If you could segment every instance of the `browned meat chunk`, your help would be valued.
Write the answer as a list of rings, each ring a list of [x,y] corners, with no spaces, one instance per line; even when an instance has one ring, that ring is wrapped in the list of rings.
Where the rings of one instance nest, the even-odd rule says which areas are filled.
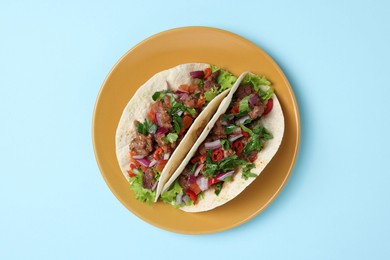
[[[153,149],[153,145],[152,136],[150,135],[146,136],[141,134],[138,134],[131,142],[129,146],[130,150],[134,152],[138,155],[147,156]]]
[[[155,112],[158,125],[168,130],[172,128],[172,123],[171,125],[172,119],[171,117],[165,109],[163,103],[161,102],[156,102],[153,108]],[[165,97],[164,98],[165,100]]]
[[[213,73],[205,80],[203,88],[204,88],[204,91],[208,91],[212,89],[214,87],[218,87],[218,89],[220,85],[216,82],[216,80],[220,73],[220,71],[218,70]]]
[[[153,185],[155,181],[154,176],[154,172],[150,169],[149,168],[143,173],[142,180],[142,184],[144,188],[148,189],[152,189]]]
[[[183,102],[186,107],[193,108],[195,107],[197,103],[197,99],[191,95],[189,95]]]
[[[224,156],[225,158],[230,156],[235,153],[234,152],[232,149],[229,149],[227,150],[222,151],[224,152]]]
[[[189,181],[190,175],[187,174],[189,173],[184,173],[180,175],[179,180],[179,182],[180,186],[184,189],[182,190],[187,190],[189,187]]]
[[[252,87],[249,85],[240,85],[234,95],[236,99],[242,99],[247,96],[251,94],[252,90]]]
[[[176,143],[166,143],[162,140],[165,136],[165,133],[164,135],[156,136],[156,139],[155,139],[158,145],[158,147],[160,147],[162,148],[164,153],[171,153],[171,151],[173,151],[176,146]]]
[[[206,148],[205,150],[205,145],[203,144],[201,144],[198,149],[199,154],[204,155],[207,153]]]
[[[226,136],[222,123],[222,118],[220,117],[217,121],[212,130],[211,131],[212,135],[216,136],[218,140],[219,139],[222,138],[226,138]]]
[[[250,114],[248,114],[251,119],[255,119],[260,117],[263,114],[264,110],[264,106],[261,104],[257,106],[253,106],[255,107],[248,113]]]

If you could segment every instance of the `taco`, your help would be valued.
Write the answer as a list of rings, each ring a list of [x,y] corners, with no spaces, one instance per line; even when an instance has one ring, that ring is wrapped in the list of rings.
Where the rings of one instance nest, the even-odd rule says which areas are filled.
[[[237,78],[227,71],[208,64],[193,63],[180,65],[158,73],[152,77],[138,89],[123,111],[116,133],[116,155],[123,174],[130,183],[130,188],[134,191],[136,199],[150,204],[157,199],[165,183],[182,161],[188,151],[196,141],[213,114],[217,109],[223,98],[227,95]]]
[[[195,144],[181,164],[164,187],[161,197],[164,202],[188,212],[200,212],[209,210],[222,205],[236,197],[260,174],[276,153],[281,143],[284,131],[284,119],[281,107],[273,89],[267,79],[250,73],[244,73],[240,77],[213,117],[208,124]]]

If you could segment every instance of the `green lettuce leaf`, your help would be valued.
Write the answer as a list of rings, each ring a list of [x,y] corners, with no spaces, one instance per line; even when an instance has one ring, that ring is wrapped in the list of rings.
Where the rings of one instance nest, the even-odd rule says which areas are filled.
[[[149,189],[145,189],[142,185],[142,171],[137,169],[132,171],[137,176],[130,178],[130,188],[135,194],[136,199],[146,203],[149,205],[153,202],[156,194]]]
[[[209,102],[216,97],[219,93],[219,91],[214,89],[212,89],[210,90],[205,92],[204,95],[205,101]]]
[[[176,199],[177,195],[183,195],[183,190],[177,181],[175,181],[173,185],[170,189],[167,190],[161,194],[162,201],[165,203],[172,204],[176,204]]]
[[[243,98],[239,103],[239,113],[248,112],[250,111],[249,102],[250,96],[247,96]]]
[[[178,138],[178,134],[174,133],[169,133],[168,135],[161,139],[166,143],[172,143],[176,142],[176,141]]]
[[[220,84],[221,88],[220,86],[219,92],[222,92],[227,89],[230,89],[236,81],[237,79],[237,77],[225,70],[221,69],[220,72],[220,73],[217,79],[217,83]]]

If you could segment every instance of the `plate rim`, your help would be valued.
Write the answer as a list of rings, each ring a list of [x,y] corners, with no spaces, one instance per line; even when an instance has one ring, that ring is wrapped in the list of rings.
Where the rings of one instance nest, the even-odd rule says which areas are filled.
[[[183,27],[178,27],[158,32],[146,38],[139,42],[124,53],[111,68],[105,78],[101,85],[95,101],[92,117],[92,141],[95,158],[97,164],[101,175],[109,189],[120,202],[127,209],[143,221],[160,229],[180,234],[195,235],[210,234],[222,232],[239,226],[247,222],[255,217],[265,210],[276,198],[281,192],[285,186],[291,175],[297,160],[299,154],[301,138],[301,126],[299,108],[296,98],[288,79],[274,59],[259,46],[244,37],[232,32],[220,28],[205,26],[185,26]],[[107,177],[103,172],[101,162],[98,155],[96,145],[96,115],[102,93],[107,82],[116,68],[131,52],[149,41],[159,37],[162,35],[185,30],[192,30],[195,29],[199,29],[212,31],[227,34],[240,40],[254,47],[270,62],[281,76],[284,82],[287,87],[293,103],[295,119],[297,123],[297,131],[293,159],[288,169],[288,172],[275,193],[268,199],[266,203],[251,214],[240,220],[225,226],[218,228],[211,229],[206,232],[191,232],[180,229],[176,229],[164,226],[150,219],[146,220],[139,214],[126,206],[126,204],[120,197],[116,191],[111,185]]]

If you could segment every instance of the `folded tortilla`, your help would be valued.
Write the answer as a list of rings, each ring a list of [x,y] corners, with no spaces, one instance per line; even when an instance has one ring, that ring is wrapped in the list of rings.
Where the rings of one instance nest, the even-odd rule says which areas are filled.
[[[262,149],[258,154],[257,159],[253,162],[256,166],[250,171],[259,176],[261,173],[276,153],[281,143],[284,132],[284,118],[281,106],[275,94],[272,96],[273,102],[273,108],[270,113],[260,119],[260,123],[273,135],[273,139],[267,141]],[[180,209],[187,212],[197,212],[208,211],[224,204],[238,196],[243,190],[253,182],[257,178],[250,178],[246,180],[242,178],[242,167],[235,175],[233,181],[224,183],[222,190],[218,196],[215,194],[214,189],[209,189],[204,192],[203,197],[194,205],[181,207]],[[235,92],[239,88],[240,83],[249,72],[246,72],[240,75],[240,76],[228,95],[224,98],[217,111],[206,126],[204,130],[183,161],[168,181],[164,186],[163,191],[167,190],[180,175],[183,171],[191,159],[196,153],[199,147],[207,137],[209,133],[217,121],[220,116],[226,112],[229,106]],[[263,90],[265,90],[269,87],[263,86]]]
[[[125,108],[120,119],[116,133],[116,153],[118,162],[122,172],[126,179],[130,181],[128,173],[130,161],[129,152],[129,145],[131,141],[136,135],[137,131],[133,122],[136,120],[143,122],[146,117],[153,102],[152,96],[156,91],[160,91],[168,87],[172,90],[176,91],[181,84],[190,84],[192,79],[189,73],[193,71],[203,70],[211,66],[209,64],[199,63],[191,63],[189,64],[183,64],[158,73],[153,76],[137,90],[133,97],[128,103]],[[162,171],[156,190],[155,202],[162,191],[163,186],[183,160],[187,153],[199,137],[208,122],[219,106],[224,97],[230,92],[226,90],[213,99],[197,117],[194,121],[184,137],[173,153]]]

